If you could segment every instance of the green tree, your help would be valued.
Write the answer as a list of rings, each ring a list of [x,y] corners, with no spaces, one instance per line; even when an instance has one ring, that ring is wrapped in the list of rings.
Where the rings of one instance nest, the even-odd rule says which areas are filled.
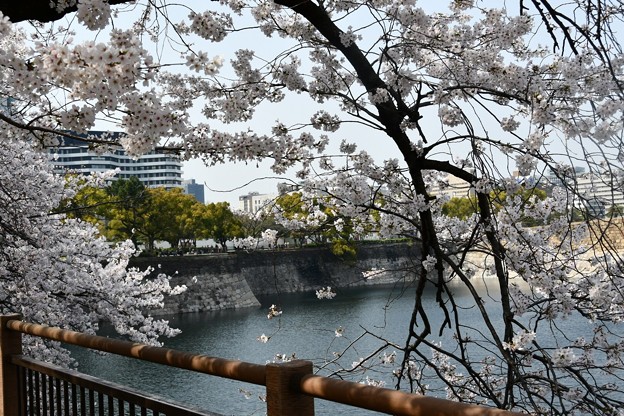
[[[184,194],[180,188],[167,189],[163,188],[147,189],[136,176],[127,180],[123,179],[114,182],[104,189],[93,187],[84,187],[70,200],[64,201],[59,210],[66,213],[70,218],[80,218],[100,226],[100,231],[111,240],[131,239],[136,244],[145,243],[147,250],[153,250],[155,241],[160,240],[168,242],[172,247],[177,248],[182,240],[187,245],[194,244],[196,237],[196,229],[200,226],[193,219],[192,206],[199,203],[194,197]]]
[[[295,241],[295,245],[302,247],[309,241],[315,244],[325,244],[331,236],[328,228],[333,224],[333,211],[326,206],[319,203],[318,199],[314,199],[310,201],[304,200],[301,193],[296,192],[279,196],[276,202],[277,209],[283,221],[288,224],[286,228],[289,230],[289,235]]]
[[[244,236],[241,221],[230,209],[229,203],[225,202],[219,202],[205,205],[200,204],[193,207],[193,215],[197,220],[200,226],[198,232],[198,236],[205,238],[210,238],[214,240],[226,251],[227,247],[226,243],[231,239]]]
[[[510,204],[519,205],[521,210],[524,214],[521,221],[523,226],[534,226],[543,224],[543,219],[535,218],[531,216],[531,208],[534,204],[536,200],[542,200],[546,199],[547,195],[545,191],[541,189],[533,187],[527,188],[523,187],[510,195],[504,191],[492,191],[490,195],[494,212],[498,212],[502,209],[506,209]],[[472,196],[465,197],[454,197],[442,206],[442,213],[447,216],[454,217],[464,220],[474,214],[479,212],[479,209],[476,196]]]
[[[174,188],[170,189],[160,188],[153,188],[148,190],[149,198],[150,202],[145,213],[144,224],[135,231],[144,238],[148,249],[153,249],[155,241],[159,240],[168,242],[172,248],[179,248],[181,240],[188,240],[193,241],[196,237],[194,227],[198,224],[192,221],[193,210],[195,206],[203,206],[191,195],[184,194],[182,188]]]
[[[467,197],[452,197],[448,202],[443,205],[442,209],[442,213],[447,216],[452,217],[458,218],[464,220],[469,217],[473,214],[478,212],[477,201],[474,196],[469,196]]]
[[[621,217],[624,216],[624,205],[620,204],[614,204],[609,207],[606,214],[607,218],[617,217]]]
[[[99,226],[101,232],[103,228],[108,211],[110,211],[112,202],[110,197],[104,188],[93,186],[82,186],[72,198],[68,198],[63,200],[55,212],[64,214],[69,218],[79,219]]]
[[[353,218],[340,214],[324,201],[317,198],[311,201],[304,201],[300,192],[281,195],[277,200],[276,204],[281,215],[288,224],[286,228],[290,230],[290,235],[294,240],[296,245],[302,246],[309,240],[317,244],[330,244],[333,253],[339,256],[351,259],[355,257],[356,251],[355,242],[353,238]]]
[[[276,201],[276,207],[281,217],[287,221],[289,225],[285,228],[288,230],[287,235],[293,239],[295,246],[303,247],[307,239],[312,236],[313,232],[310,228],[310,224],[306,222],[309,213],[303,202],[301,193],[296,192],[281,195]]]
[[[111,183],[106,189],[106,193],[110,196],[110,200],[112,204],[110,209],[106,211],[105,216],[107,223],[104,232],[107,238],[116,241],[126,239],[131,239],[134,244],[138,246],[139,240],[139,234],[136,232],[144,228],[146,213],[149,208],[150,201],[150,197],[144,184],[137,177],[132,177],[128,179],[120,179]]]

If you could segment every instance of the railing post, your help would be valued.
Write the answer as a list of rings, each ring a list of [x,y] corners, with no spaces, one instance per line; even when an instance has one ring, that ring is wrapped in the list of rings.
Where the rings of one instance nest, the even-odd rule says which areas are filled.
[[[13,416],[18,414],[18,371],[17,367],[10,363],[10,355],[21,355],[22,351],[22,334],[18,332],[8,330],[6,326],[9,320],[20,320],[21,316],[17,313],[12,315],[0,315],[0,416]]]
[[[267,364],[266,369],[267,411],[267,416],[314,416],[314,399],[300,392],[299,387],[302,377],[312,373],[312,361],[295,360],[281,364],[273,363]]]

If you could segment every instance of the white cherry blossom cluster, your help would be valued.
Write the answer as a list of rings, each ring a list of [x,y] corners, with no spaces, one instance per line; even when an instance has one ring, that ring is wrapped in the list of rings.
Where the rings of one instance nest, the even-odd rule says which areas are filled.
[[[324,110],[320,110],[312,116],[311,121],[312,126],[316,129],[325,131],[334,132],[338,130],[340,126],[340,120],[338,116],[333,116]]]
[[[282,353],[276,353],[272,362],[275,363],[283,363],[292,361],[297,359],[297,357],[295,353],[293,353],[289,355]]]
[[[340,326],[336,328],[334,332],[336,338],[339,338],[344,336],[345,328],[341,326]]]
[[[301,64],[300,60],[291,56],[289,61],[285,62],[281,62],[274,72],[276,81],[283,83],[288,90],[295,91],[301,91],[307,88],[306,83],[299,71]]]
[[[518,154],[515,158],[516,165],[518,170],[519,174],[523,176],[530,176],[534,172],[538,165],[538,161],[533,155],[529,154]]]
[[[126,114],[123,116],[121,121],[126,130],[127,134],[120,142],[128,154],[138,156],[152,150],[158,143],[161,138],[173,135],[178,135],[185,131],[185,118],[170,107],[162,103],[159,96],[152,92],[123,97],[123,103],[126,109]]]
[[[372,104],[381,104],[391,99],[389,92],[385,89],[379,88],[369,93],[369,99]]]
[[[397,355],[396,351],[391,352],[393,353],[388,354],[385,350],[382,356],[380,356],[380,360],[382,364],[391,364],[395,363]]]
[[[386,273],[386,269],[384,268],[373,268],[369,270],[367,270],[362,272],[363,277],[368,280],[369,280],[384,276]]]
[[[513,117],[505,117],[501,119],[501,126],[504,131],[512,132],[517,130],[520,125],[520,122]]]
[[[91,30],[99,30],[105,28],[109,23],[111,15],[111,9],[107,0],[78,0],[77,9],[77,16],[78,20]]]
[[[523,350],[528,348],[535,338],[536,336],[535,332],[531,331],[532,332],[523,331],[514,335],[511,343],[505,343],[504,345],[507,349],[512,350]]]
[[[191,21],[190,30],[201,37],[216,42],[222,41],[227,35],[228,31],[232,29],[232,20],[230,16],[226,14],[209,11],[202,13],[191,12],[188,17]]]
[[[422,265],[425,270],[429,272],[433,271],[438,262],[437,257],[432,255],[427,255],[427,257],[422,261]]]
[[[260,243],[260,239],[250,236],[243,238],[236,238],[231,241],[235,249],[250,250],[254,250],[258,247]]]
[[[332,299],[336,296],[336,292],[334,292],[330,286],[328,286],[322,288],[318,290],[316,290],[316,297],[319,299]]]
[[[282,313],[282,309],[277,306],[273,304],[272,304],[269,309],[269,311],[267,315],[267,318],[270,320],[281,315]]]
[[[67,87],[73,97],[84,100],[96,100],[98,111],[105,109],[115,109],[118,98],[132,93],[136,82],[150,79],[153,75],[151,67],[153,58],[142,48],[138,39],[130,31],[111,30],[110,44],[90,42],[77,45],[72,48],[70,44],[64,44],[40,45],[42,52],[39,58],[34,62],[35,68],[42,70],[38,74],[45,75],[49,80],[57,85]]]
[[[269,247],[273,247],[277,245],[278,233],[278,231],[270,229],[267,229],[261,233],[261,237],[263,241],[267,243]]]
[[[214,75],[223,64],[223,59],[219,56],[210,59],[207,53],[202,51],[199,51],[195,53],[191,53],[187,54],[186,59],[186,65],[191,69],[196,72],[202,72],[206,75]]]
[[[340,33],[340,42],[346,47],[348,47],[352,45],[359,39],[361,39],[361,35],[357,35],[353,32],[352,27],[349,27],[347,31],[343,32]]]
[[[568,348],[561,348],[563,349],[558,349],[554,351],[552,355],[553,365],[559,367],[568,366],[574,364],[577,358],[572,349]]]
[[[323,103],[330,97],[340,92],[345,92],[349,85],[354,82],[354,78],[352,74],[343,70],[341,62],[334,53],[319,48],[315,48],[310,51],[309,57],[311,62],[315,63],[310,72],[312,79],[308,83],[308,90],[311,97],[319,103]],[[352,104],[347,103],[343,103],[348,106]]]
[[[361,382],[363,383],[361,384],[365,384],[369,386],[379,387],[382,388],[386,386],[386,382],[383,380],[381,380],[370,378],[370,376],[366,376],[365,380]]]
[[[12,28],[11,23],[8,17],[3,15],[0,11],[0,36],[4,37],[8,35],[12,32]]]
[[[314,156],[309,149],[297,147],[300,143],[304,142],[309,144],[315,152],[322,152],[326,145],[326,140],[322,137],[317,140],[311,140],[312,136],[308,133],[297,136],[289,135],[281,136],[279,142],[270,136],[262,136],[249,131],[233,134],[216,131],[212,131],[206,125],[199,125],[185,136],[185,149],[188,157],[198,157],[204,159],[207,164],[221,163],[226,160],[233,161],[259,160],[270,156],[273,160],[272,171],[281,174],[300,161]],[[291,147],[287,147],[287,143],[292,143]]]
[[[3,190],[0,194],[0,223],[3,230],[0,264],[0,310],[4,313],[19,313],[28,321],[93,333],[97,330],[100,321],[110,321],[118,333],[140,342],[155,343],[160,335],[171,336],[178,332],[169,327],[167,322],[144,315],[145,311],[157,309],[163,306],[163,295],[180,293],[185,287],[171,288],[168,277],[149,270],[128,269],[128,262],[136,251],[129,241],[113,246],[99,236],[96,227],[86,222],[67,218],[62,214],[52,214],[63,199],[73,196],[79,187],[102,182],[105,177],[97,177],[92,180],[66,180],[53,174],[46,155],[32,150],[19,130],[1,127],[5,138],[0,145],[0,160],[5,168],[0,173]],[[70,362],[66,351],[56,344],[44,344],[34,341],[25,347],[39,356],[47,356],[66,364]]]
[[[459,108],[446,105],[439,106],[438,115],[442,123],[450,127],[454,127],[460,125],[463,120],[461,112]]]

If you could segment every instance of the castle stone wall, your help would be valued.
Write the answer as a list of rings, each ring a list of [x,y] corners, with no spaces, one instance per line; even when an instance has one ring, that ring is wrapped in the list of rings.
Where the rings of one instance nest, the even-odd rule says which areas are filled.
[[[309,248],[297,250],[268,250],[191,256],[140,258],[133,259],[131,266],[143,268],[150,266],[155,269],[154,273],[165,273],[172,276],[171,285],[187,285],[186,293],[166,298],[164,309],[151,312],[155,314],[167,314],[206,311],[255,306],[260,304],[255,296],[279,293],[313,291],[328,286],[338,288],[387,284],[413,279],[413,264],[419,256],[416,248],[407,244],[381,244],[377,245],[364,245],[358,248],[357,258],[353,261],[341,259],[324,248]],[[368,274],[371,270],[384,272]]]

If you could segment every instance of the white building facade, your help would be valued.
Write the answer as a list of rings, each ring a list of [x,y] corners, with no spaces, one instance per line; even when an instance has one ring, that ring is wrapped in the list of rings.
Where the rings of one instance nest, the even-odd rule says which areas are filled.
[[[554,186],[565,186],[574,190],[577,197],[570,204],[577,208],[586,209],[593,215],[600,217],[607,213],[611,207],[618,207],[620,211],[624,205],[624,170],[619,172],[603,173],[585,172],[585,168],[577,166],[574,170],[574,174],[563,178],[557,177],[551,170],[547,177],[548,181]]]
[[[177,155],[154,151],[137,158],[130,157],[121,149],[103,153],[99,153],[90,149],[89,144],[78,140],[64,139],[63,145],[50,150],[51,163],[53,164],[55,172],[60,173],[90,174],[118,169],[119,171],[115,178],[126,179],[135,176],[147,187],[160,187],[171,188],[183,186],[182,173],[182,163]],[[90,132],[90,135],[96,135],[100,132]]]
[[[597,203],[602,205],[604,209],[608,210],[613,206],[624,207],[624,177],[617,177],[613,175],[600,175],[588,173],[576,178],[576,189],[583,199],[587,201]]]
[[[257,192],[252,192],[250,193],[239,197],[239,210],[250,213],[254,214],[261,210],[270,209],[278,196],[277,194],[261,194]]]

